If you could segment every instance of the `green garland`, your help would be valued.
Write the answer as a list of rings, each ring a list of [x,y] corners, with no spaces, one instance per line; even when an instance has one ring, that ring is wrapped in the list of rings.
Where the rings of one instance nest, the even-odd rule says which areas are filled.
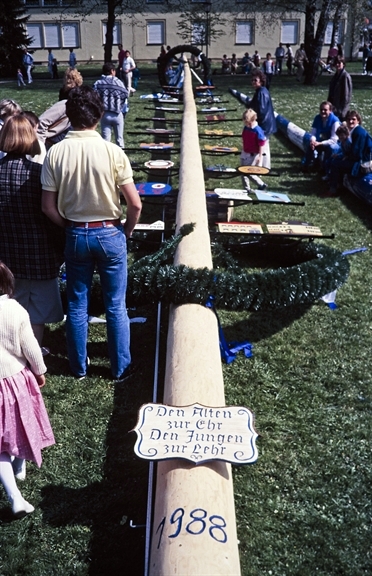
[[[127,298],[128,304],[132,306],[153,302],[164,301],[176,304],[194,303],[204,305],[211,295],[217,309],[257,311],[262,308],[273,308],[312,303],[317,299],[338,288],[346,281],[349,271],[349,264],[346,257],[336,250],[323,245],[312,243],[298,243],[295,249],[294,260],[302,262],[294,266],[249,274],[243,269],[239,272],[229,270],[222,272],[215,269],[211,270],[207,268],[193,269],[183,265],[175,266],[168,263],[181,239],[193,229],[191,224],[180,229],[180,234],[165,244],[156,254],[141,259],[129,268]]]
[[[179,234],[163,244],[158,252],[139,259],[128,269],[127,305],[131,307],[162,301],[177,304],[196,303],[204,306],[211,296],[217,309],[256,311],[263,308],[274,308],[302,304],[311,304],[316,300],[338,288],[346,281],[349,273],[349,264],[347,258],[338,251],[327,246],[313,243],[296,242],[284,245],[285,259],[296,264],[260,272],[249,273],[220,245],[216,260],[221,260],[225,270],[203,268],[195,269],[183,265],[175,266],[171,264],[176,248],[184,236],[192,232],[194,226],[189,224],[182,227]],[[94,275],[89,313],[98,316],[104,313],[104,307],[98,275]],[[60,285],[63,298],[65,301],[65,281],[61,279]],[[261,254],[261,245],[256,242]]]

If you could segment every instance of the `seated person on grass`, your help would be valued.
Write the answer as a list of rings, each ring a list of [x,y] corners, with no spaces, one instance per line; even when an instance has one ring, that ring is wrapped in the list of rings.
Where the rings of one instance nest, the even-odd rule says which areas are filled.
[[[327,162],[325,166],[326,174],[322,178],[323,181],[329,181],[330,177],[330,171],[331,163],[336,159],[340,159],[347,156],[349,150],[351,145],[351,142],[349,138],[350,132],[346,124],[347,123],[343,123],[336,129],[336,134],[338,138],[338,144],[334,148],[331,156]]]
[[[362,126],[362,119],[359,113],[354,110],[347,112],[346,121],[347,126],[350,131],[350,145],[345,147],[345,155],[332,159],[330,167],[330,188],[323,196],[337,196],[338,192],[338,188],[342,185],[343,175],[348,174],[354,177],[359,177],[362,175],[360,169],[361,163],[369,162],[372,154],[372,139],[368,132]]]
[[[337,145],[337,140],[336,131],[340,125],[340,120],[332,111],[332,103],[325,101],[320,104],[320,112],[315,117],[312,125],[311,136],[308,148],[301,163],[303,171],[307,171],[315,166],[320,171],[324,171],[324,164],[328,161],[331,156],[333,151]]]

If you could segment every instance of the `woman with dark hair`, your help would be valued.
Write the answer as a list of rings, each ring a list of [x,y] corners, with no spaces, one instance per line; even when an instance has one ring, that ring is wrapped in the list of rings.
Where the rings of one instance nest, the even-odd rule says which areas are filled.
[[[349,138],[351,142],[347,149],[346,154],[340,157],[338,156],[331,162],[330,171],[330,190],[322,196],[326,197],[337,196],[337,188],[342,185],[343,176],[346,174],[357,177],[361,175],[360,170],[361,163],[370,161],[372,150],[372,139],[368,132],[362,127],[362,119],[359,113],[355,110],[350,110],[346,116],[346,123],[350,132]]]
[[[34,156],[40,153],[40,146],[35,132],[29,120],[22,113],[7,118],[0,133],[0,149],[7,153],[0,161],[0,258],[11,270],[15,278],[15,298],[29,313],[34,333],[41,346],[45,323],[53,323],[63,320],[63,313],[59,294],[58,277],[61,260],[55,247],[54,240],[59,231],[55,226],[51,231],[51,225],[41,211],[41,165],[27,159],[27,155]]]
[[[266,87],[266,78],[264,73],[260,70],[254,70],[252,73],[252,84],[255,89],[255,93],[252,99],[246,101],[246,107],[254,110],[257,115],[257,122],[264,132],[266,140],[262,153],[263,157],[262,166],[270,168],[271,166],[269,139],[270,135],[276,132],[276,123],[273,106],[270,93]]]

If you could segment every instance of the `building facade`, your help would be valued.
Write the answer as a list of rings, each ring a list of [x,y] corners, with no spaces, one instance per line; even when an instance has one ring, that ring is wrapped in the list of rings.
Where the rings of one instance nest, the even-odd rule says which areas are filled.
[[[129,49],[136,60],[156,60],[162,46],[175,46],[183,44],[197,44],[211,59],[221,59],[222,55],[235,53],[239,59],[247,51],[250,55],[257,49],[263,58],[267,52],[274,53],[279,43],[290,44],[294,51],[304,39],[304,14],[300,12],[276,13],[246,12],[244,0],[232,0],[226,12],[226,4],[221,0],[194,1],[175,3],[158,0],[132,0],[130,9],[115,17],[112,58],[114,62],[117,58],[117,45],[122,44]],[[79,63],[102,62],[104,57],[104,48],[107,25],[107,2],[62,0],[23,0],[30,16],[27,26],[27,31],[32,40],[31,48],[37,61],[43,62],[47,60],[47,49],[51,48],[60,62],[68,61],[69,48],[73,48]],[[345,16],[339,23],[337,42],[343,44],[346,56],[350,51],[348,22]],[[326,56],[331,42],[333,23],[329,22],[322,54]],[[84,6],[78,10],[78,4]]]

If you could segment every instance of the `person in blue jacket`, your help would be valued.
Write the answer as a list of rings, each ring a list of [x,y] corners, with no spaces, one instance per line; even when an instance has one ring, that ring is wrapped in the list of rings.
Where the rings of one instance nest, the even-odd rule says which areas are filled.
[[[271,169],[271,162],[269,140],[271,134],[275,133],[277,129],[273,106],[270,93],[266,87],[266,78],[264,73],[260,70],[254,70],[252,73],[252,84],[255,89],[255,93],[251,99],[247,99],[245,104],[247,108],[253,109],[257,114],[257,122],[264,132],[266,140],[264,148],[262,151],[263,157],[263,166]]]
[[[362,119],[359,113],[354,110],[347,112],[346,121],[347,125],[350,131],[350,137],[351,143],[344,156],[333,159],[330,168],[330,188],[323,196],[337,196],[338,187],[342,185],[343,177],[346,173],[354,177],[361,177],[360,167],[362,163],[370,161],[372,154],[372,139],[368,132],[362,127]]]
[[[319,113],[315,116],[312,125],[311,135],[305,155],[301,162],[303,171],[306,171],[317,163],[317,168],[321,171],[327,171],[327,164],[333,152],[338,146],[338,140],[336,132],[340,124],[340,120],[332,111],[332,103],[325,101],[320,104]]]

